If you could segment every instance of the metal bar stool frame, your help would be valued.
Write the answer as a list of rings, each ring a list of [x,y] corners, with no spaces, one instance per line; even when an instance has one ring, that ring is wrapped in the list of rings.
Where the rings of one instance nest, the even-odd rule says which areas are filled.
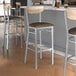
[[[10,4],[5,4],[3,5],[3,9],[4,9],[4,41],[3,41],[3,54],[4,54],[4,52],[6,52],[6,54],[8,56],[8,50],[9,50],[9,34],[11,34],[11,33],[9,33],[9,29],[10,29],[10,22],[11,20],[14,20],[15,25],[16,24],[16,35],[17,35],[17,29],[18,27],[17,26],[18,24],[17,24],[17,18],[20,18],[20,21],[22,25],[22,22],[20,17],[16,17],[16,15],[15,16],[10,16],[11,13],[11,10],[16,10],[15,8],[13,9],[12,9]],[[21,28],[21,48],[22,48],[22,41],[24,41],[22,40],[22,33],[23,33],[23,29]],[[17,36],[16,36],[16,42],[17,42]],[[5,50],[7,50],[5,51]],[[7,51],[7,52],[6,51]]]
[[[43,9],[39,11],[39,9],[35,10],[36,9],[32,10],[29,10],[30,7],[33,8],[31,7],[36,7],[34,8],[39,7],[40,7],[40,9],[44,7],[41,6],[29,6],[26,8],[26,12],[27,26],[27,32],[26,39],[26,43],[25,56],[24,61],[26,64],[27,60],[27,54],[29,47],[28,49],[29,41],[29,33],[31,33],[31,32],[28,30],[33,29],[36,31],[33,33],[32,34],[36,35],[35,36],[35,46],[34,44],[35,48],[35,69],[39,68],[38,67],[38,63],[37,56],[38,58],[37,53],[38,53],[37,50],[38,50],[37,47],[37,31],[40,30],[39,32],[40,36],[39,40],[40,38],[40,47],[42,43],[41,36],[41,34],[42,30],[49,29],[50,29],[51,34],[52,36],[51,35],[52,41],[52,45],[51,49],[52,53],[52,64],[54,64],[54,32],[53,34],[54,30],[54,26],[53,28],[52,23],[50,26],[44,27],[46,26],[35,28],[37,27],[31,27],[29,23],[28,14],[39,14],[39,19],[40,17],[39,22],[41,22],[41,13],[42,13],[44,9]],[[42,60],[42,48],[40,48],[40,57]],[[29,12],[28,13],[28,11],[29,11]],[[31,11],[31,12],[30,13],[30,11]]]
[[[67,65],[67,63],[71,64],[75,66],[75,72],[76,70],[76,63],[73,63],[69,61],[72,57],[75,57],[76,60],[76,35],[73,31],[74,27],[75,29],[74,31],[76,32],[76,28],[74,26],[73,28],[69,29],[68,28],[68,20],[72,20],[75,21],[76,19],[76,9],[74,8],[67,8],[67,9],[64,13],[65,22],[66,30],[66,49],[65,58],[64,65],[63,76],[66,76],[66,73],[67,69],[66,71]],[[68,49],[69,43],[74,43],[75,45],[75,55],[68,56],[69,48]],[[75,38],[75,41],[74,41],[69,38],[70,36]],[[72,32],[74,33],[71,33]]]
[[[3,48],[3,55],[5,51],[6,55],[8,55],[8,49],[9,47],[8,48],[9,42],[9,24],[10,26],[9,21],[9,14],[10,10],[9,12],[10,6],[9,5],[5,6],[7,5],[3,5],[4,11],[4,35]],[[6,48],[6,52],[5,50]],[[6,42],[5,43],[5,41],[6,41]]]

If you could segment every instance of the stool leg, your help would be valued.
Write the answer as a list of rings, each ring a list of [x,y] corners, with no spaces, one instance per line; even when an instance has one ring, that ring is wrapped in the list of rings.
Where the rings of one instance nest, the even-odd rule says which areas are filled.
[[[9,18],[8,16],[7,27],[6,31],[7,33],[7,44],[6,44],[7,56],[9,55],[8,49],[9,47],[9,33],[10,23]]]
[[[29,38],[29,29],[27,29],[26,41],[26,44],[25,55],[24,63],[26,64],[27,60],[27,56],[28,48],[29,40],[28,42]]]
[[[18,19],[16,19],[16,43],[17,45],[17,40],[18,28],[18,21],[17,23]],[[16,7],[15,14],[17,17],[18,15],[18,9]]]
[[[4,34],[3,45],[3,56],[5,52],[4,49],[5,51],[5,41],[6,37],[5,39],[6,35],[6,21],[4,21]]]
[[[66,68],[67,68],[67,58],[69,58],[67,57],[68,56],[68,37],[67,37],[67,40],[66,40],[66,53],[65,53],[64,70],[63,70],[63,76],[66,76]],[[67,35],[68,36],[68,35]]]
[[[76,42],[75,44],[75,60],[76,58]],[[75,66],[75,73],[76,71],[76,64]],[[75,37],[75,43],[76,41],[76,35]]]
[[[37,60],[38,62],[37,57],[37,29],[35,29],[35,69],[39,68],[38,67],[38,63]]]
[[[6,45],[7,57],[9,55],[8,52],[9,41],[9,37],[8,30],[7,29],[7,34],[6,38],[7,36]]]
[[[16,22],[16,46],[17,44],[17,37],[18,31],[18,27],[17,18],[15,24]]]
[[[4,31],[4,44],[3,42],[4,46],[3,49],[5,46],[6,51],[5,52],[8,57],[8,52],[9,40],[9,24],[10,26],[9,21],[10,23],[9,18],[9,8],[6,10],[4,10],[4,26],[5,24]],[[5,39],[6,37],[6,42],[5,44]],[[7,36],[5,36],[5,35],[6,35]]]
[[[20,23],[21,27],[21,49],[23,46],[23,29],[22,24],[23,26],[22,20],[20,18],[21,24]]]
[[[5,20],[4,32],[4,36],[3,49],[3,55],[5,53],[8,57],[8,47],[9,43],[8,45],[9,41],[8,43],[9,39],[8,40],[9,36],[9,21],[7,20]],[[5,52],[5,50],[6,50],[6,51]]]
[[[52,40],[52,64],[54,64],[54,33],[53,26],[51,30]]]
[[[42,59],[42,50],[41,46],[42,42],[41,37],[41,31],[39,31],[40,37],[40,59]]]

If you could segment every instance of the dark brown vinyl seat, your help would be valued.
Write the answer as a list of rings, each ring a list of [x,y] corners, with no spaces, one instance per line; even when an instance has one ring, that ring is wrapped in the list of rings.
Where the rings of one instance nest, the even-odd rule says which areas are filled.
[[[33,27],[37,28],[46,27],[44,28],[51,26],[55,26],[53,24],[46,22],[33,22],[35,23],[31,23],[30,26]]]
[[[21,16],[9,16],[10,21],[12,19],[20,19],[24,20],[25,19]]]
[[[69,29],[69,34],[76,35],[76,27],[72,27],[74,28]]]

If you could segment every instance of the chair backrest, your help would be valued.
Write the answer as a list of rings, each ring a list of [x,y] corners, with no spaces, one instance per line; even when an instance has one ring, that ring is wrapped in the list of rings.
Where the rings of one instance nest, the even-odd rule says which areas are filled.
[[[11,5],[9,4],[5,4],[7,3],[3,4],[4,16],[4,22],[5,26],[7,23],[9,26],[9,18]]]
[[[67,8],[67,18],[71,20],[76,20],[76,8]]]
[[[20,16],[21,16],[21,12],[20,5],[21,7],[21,2],[16,2],[16,8],[15,15]]]
[[[10,15],[10,11],[11,5],[9,4],[3,4],[4,16],[9,16]]]
[[[65,12],[64,15],[65,22],[66,32],[66,36],[68,40],[68,30],[73,27],[75,26],[73,26],[69,27],[69,23],[70,25],[69,20],[75,21],[73,20],[76,20],[76,8],[74,8],[68,7]]]
[[[19,8],[17,7],[21,6],[21,2],[16,2],[16,7]]]
[[[28,6],[27,8],[27,12],[30,14],[38,14],[44,11],[44,7],[42,6]]]
[[[8,9],[9,8],[10,10],[11,6],[10,4],[3,4],[3,8],[6,12]]]
[[[35,14],[39,14],[39,22],[41,22],[41,14],[44,10],[44,6],[27,6],[26,11],[26,18],[27,28],[29,25],[29,14],[33,14],[31,15]]]

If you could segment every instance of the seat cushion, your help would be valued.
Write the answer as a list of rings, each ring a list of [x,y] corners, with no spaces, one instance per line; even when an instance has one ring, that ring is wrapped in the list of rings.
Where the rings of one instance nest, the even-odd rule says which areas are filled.
[[[32,27],[39,28],[44,27],[48,27],[53,26],[53,24],[46,22],[33,22],[35,23],[31,23],[30,26]]]
[[[21,16],[9,16],[10,21],[12,19],[20,19],[24,20],[25,19]]]
[[[76,35],[76,27],[72,28],[69,30],[70,35],[71,34]]]

